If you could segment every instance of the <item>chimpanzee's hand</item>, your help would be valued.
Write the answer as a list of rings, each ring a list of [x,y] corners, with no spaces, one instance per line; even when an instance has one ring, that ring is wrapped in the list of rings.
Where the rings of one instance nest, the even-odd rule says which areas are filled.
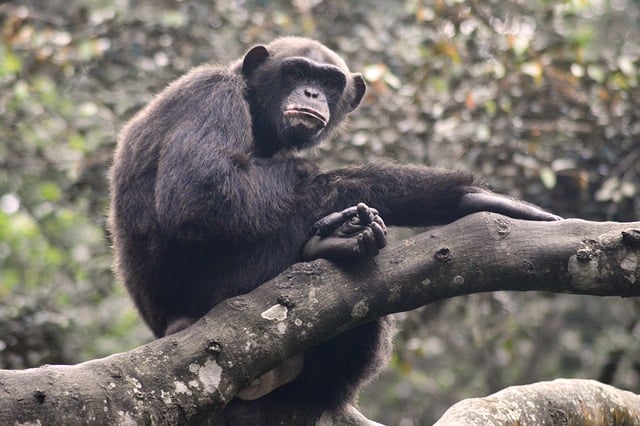
[[[458,206],[461,213],[465,215],[481,211],[487,211],[502,214],[517,219],[544,221],[554,221],[561,220],[561,217],[547,212],[532,204],[490,192],[470,192],[463,195],[460,199]]]
[[[380,249],[386,246],[386,227],[377,210],[369,207],[363,203],[359,204],[339,212],[332,213],[313,224],[314,234],[304,247],[302,256],[304,260],[309,260],[320,258],[339,259],[353,257],[371,257],[377,255]]]

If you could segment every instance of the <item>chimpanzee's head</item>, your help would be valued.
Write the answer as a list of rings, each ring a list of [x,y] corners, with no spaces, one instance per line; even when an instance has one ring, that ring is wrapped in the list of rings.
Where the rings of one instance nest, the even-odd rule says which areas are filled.
[[[241,71],[246,81],[248,89],[248,99],[251,109],[256,152],[263,156],[268,156],[282,149],[299,149],[314,145],[326,138],[335,130],[348,114],[358,106],[366,90],[365,82],[360,74],[350,72],[344,61],[334,52],[317,41],[294,37],[279,38],[265,46],[261,45],[251,48],[242,59]]]

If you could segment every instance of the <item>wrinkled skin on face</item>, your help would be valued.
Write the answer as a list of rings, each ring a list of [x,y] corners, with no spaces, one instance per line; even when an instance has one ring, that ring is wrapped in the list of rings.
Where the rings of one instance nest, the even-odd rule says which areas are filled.
[[[359,105],[367,88],[361,75],[357,73],[351,73],[343,60],[332,51],[318,43],[310,43],[288,38],[283,41],[277,41],[267,46],[257,46],[249,50],[242,61],[241,71],[247,82],[255,136],[255,152],[262,156],[269,156],[282,149],[300,149],[312,146],[330,137],[347,115]]]

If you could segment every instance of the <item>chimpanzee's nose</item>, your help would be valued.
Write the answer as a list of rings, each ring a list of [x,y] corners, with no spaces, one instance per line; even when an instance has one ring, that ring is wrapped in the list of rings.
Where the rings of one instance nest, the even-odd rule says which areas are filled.
[[[309,88],[305,88],[304,90],[304,94],[308,97],[312,99],[317,99],[319,95],[318,91]]]

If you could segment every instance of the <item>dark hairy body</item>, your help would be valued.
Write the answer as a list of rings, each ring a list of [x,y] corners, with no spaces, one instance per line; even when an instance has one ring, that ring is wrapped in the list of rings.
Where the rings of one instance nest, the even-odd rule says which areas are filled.
[[[361,75],[351,73],[340,57],[316,41],[284,37],[264,46],[254,47],[240,60],[228,66],[206,65],[196,68],[170,85],[128,123],[120,136],[111,175],[112,196],[109,223],[114,240],[115,267],[146,323],[159,338],[188,326],[226,298],[246,293],[303,259],[303,253],[316,222],[334,212],[341,211],[362,202],[374,207],[388,225],[419,226],[448,223],[473,211],[489,210],[519,218],[538,220],[558,219],[534,206],[488,192],[475,185],[473,176],[465,172],[381,162],[322,172],[313,162],[299,157],[297,151],[328,138],[361,100],[366,89]],[[343,334],[304,353],[303,370],[257,394],[255,401],[235,400],[227,407],[228,424],[314,424],[323,413],[339,413],[355,401],[358,389],[378,371],[389,351],[390,320],[383,318]],[[378,229],[363,239],[383,247],[378,225],[365,223],[361,230]],[[310,249],[304,258],[331,257],[331,251]]]

